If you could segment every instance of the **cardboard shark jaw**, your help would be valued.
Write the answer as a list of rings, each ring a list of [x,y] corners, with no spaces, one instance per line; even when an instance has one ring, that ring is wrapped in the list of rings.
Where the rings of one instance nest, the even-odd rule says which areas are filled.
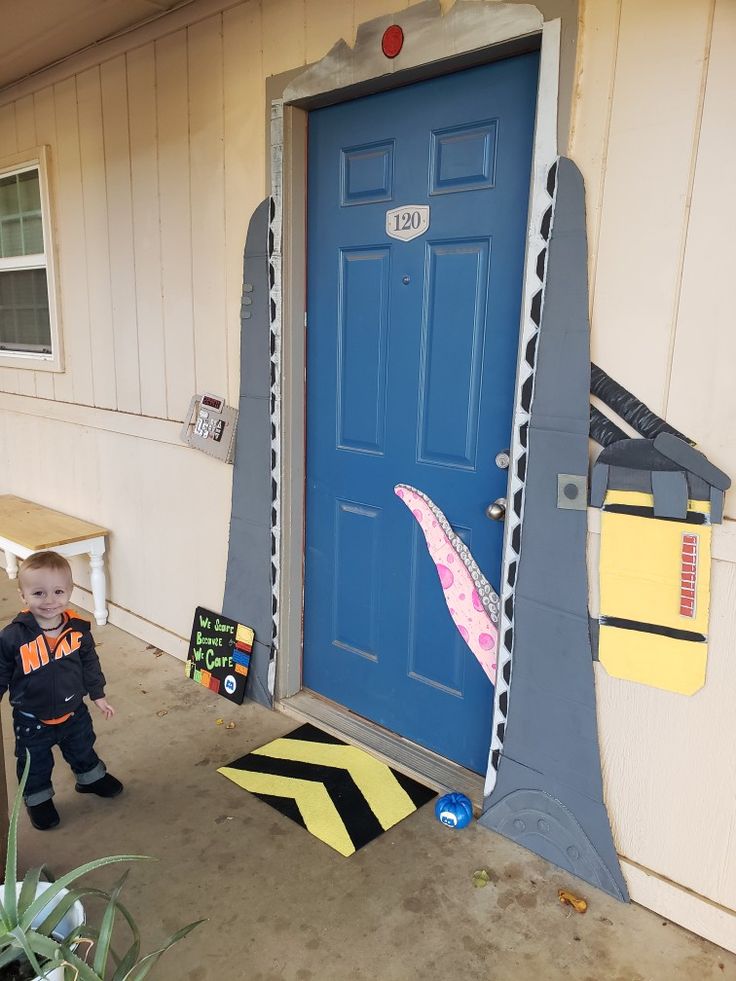
[[[603,798],[588,610],[586,551],[590,366],[584,189],[581,174],[571,161],[561,157],[550,171],[551,223],[547,215],[547,259],[540,264],[542,287],[541,324],[532,357],[533,378],[523,480],[523,512],[513,595],[513,645],[503,722],[494,717],[494,727],[503,726],[501,748],[496,758],[497,777],[479,822],[496,831],[621,900],[628,901],[627,889],[620,869]]]
[[[510,493],[508,519],[515,521],[512,595],[513,643],[506,628],[503,643],[512,646],[512,661],[500,662],[494,728],[494,789],[486,799],[480,822],[623,901],[629,897],[620,871],[603,800],[587,603],[586,532],[590,367],[583,181],[574,165],[562,157],[550,172],[548,189],[552,203],[542,226],[547,247],[537,266],[544,298],[539,331],[522,353],[533,374],[525,383],[529,419],[520,441],[525,449],[523,468],[515,463],[524,488]],[[269,202],[264,201],[251,220],[245,255],[245,288],[252,303],[243,307],[243,366],[233,507],[224,614],[246,620],[257,628],[248,696],[270,707],[273,696],[274,643],[271,440],[267,400],[270,391],[268,242]],[[504,614],[509,616],[509,594],[502,592]]]
[[[500,664],[493,734],[502,748],[494,754],[496,783],[479,821],[623,901],[629,898],[618,864],[602,793],[587,603],[586,534],[590,366],[583,182],[576,167],[563,157],[550,172],[548,187],[553,205],[545,218],[546,254],[538,264],[544,296],[539,334],[523,351],[527,364],[534,369],[529,424],[521,439],[525,447],[523,524],[518,490],[509,501],[518,523],[513,588],[513,666]],[[230,548],[224,613],[244,617],[258,626],[248,696],[268,706],[272,705],[273,641],[270,451],[271,431],[263,409],[269,386],[268,248],[269,202],[264,200],[251,221],[245,255],[245,281],[253,302],[243,309],[243,367]],[[233,541],[242,541],[242,528],[260,536],[249,548],[234,548]],[[248,458],[253,465],[244,470],[237,463]]]

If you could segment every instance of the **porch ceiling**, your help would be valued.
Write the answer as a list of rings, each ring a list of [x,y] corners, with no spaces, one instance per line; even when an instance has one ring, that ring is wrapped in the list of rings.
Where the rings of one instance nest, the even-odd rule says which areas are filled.
[[[10,6],[16,8],[3,18],[3,27],[0,37],[0,89],[5,87],[66,57],[73,53],[157,16],[173,8],[185,5],[193,0],[21,0],[15,0]]]

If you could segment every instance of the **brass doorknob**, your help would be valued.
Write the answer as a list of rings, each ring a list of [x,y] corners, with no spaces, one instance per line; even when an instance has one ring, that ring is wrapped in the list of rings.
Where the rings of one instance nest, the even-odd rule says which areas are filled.
[[[505,518],[507,502],[505,498],[499,498],[487,506],[485,513],[488,518],[495,521],[503,521]]]

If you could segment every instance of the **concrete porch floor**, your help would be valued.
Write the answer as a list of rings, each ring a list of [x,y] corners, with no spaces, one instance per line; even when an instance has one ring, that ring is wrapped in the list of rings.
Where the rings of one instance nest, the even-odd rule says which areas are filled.
[[[20,839],[20,870],[44,862],[58,875],[97,856],[122,853],[149,854],[159,861],[134,864],[123,896],[142,928],[145,951],[188,921],[207,916],[209,921],[163,958],[153,976],[174,981],[426,981],[457,975],[469,981],[512,978],[516,981],[697,981],[736,979],[736,957],[636,905],[622,905],[476,824],[462,831],[450,831],[435,820],[431,803],[347,860],[265,804],[216,773],[217,767],[294,728],[299,723],[250,703],[239,708],[185,678],[182,663],[112,626],[94,629],[112,703],[118,711],[111,723],[94,714],[100,755],[127,787],[121,798],[110,801],[76,795],[71,774],[61,758],[55,769],[56,804],[63,823],[52,832],[36,832],[23,814]],[[10,795],[15,789],[12,733],[7,697],[1,714]],[[4,625],[17,611],[16,589],[3,574],[0,578],[0,624]],[[557,888],[567,888],[589,900],[588,912],[581,916],[558,903]],[[473,888],[472,872],[486,867],[492,880],[484,889]],[[110,885],[119,874],[115,867],[104,870],[94,881]],[[237,724],[232,731],[216,725],[218,717]]]

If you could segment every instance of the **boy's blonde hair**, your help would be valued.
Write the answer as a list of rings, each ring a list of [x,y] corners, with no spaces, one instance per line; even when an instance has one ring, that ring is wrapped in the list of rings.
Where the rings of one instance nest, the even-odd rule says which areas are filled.
[[[62,571],[66,571],[71,579],[73,574],[68,560],[59,553],[49,550],[34,553],[20,563],[19,570],[19,582],[24,572],[32,571],[43,569]]]

